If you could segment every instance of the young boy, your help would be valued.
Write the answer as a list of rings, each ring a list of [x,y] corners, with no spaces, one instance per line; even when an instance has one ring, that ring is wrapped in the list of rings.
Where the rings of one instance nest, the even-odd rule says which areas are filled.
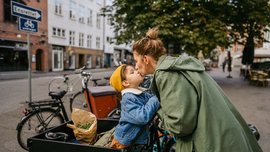
[[[141,129],[151,118],[157,110],[159,106],[159,102],[157,97],[153,96],[150,94],[139,89],[139,85],[143,78],[131,65],[127,65],[123,65],[118,67],[113,74],[110,79],[110,83],[113,88],[117,91],[121,92],[122,96],[121,105],[121,117],[118,124],[115,129],[114,138],[111,144],[110,148],[116,148],[121,149],[129,146]],[[136,144],[146,144],[150,138],[149,131],[149,125],[146,130],[142,134],[137,141]]]

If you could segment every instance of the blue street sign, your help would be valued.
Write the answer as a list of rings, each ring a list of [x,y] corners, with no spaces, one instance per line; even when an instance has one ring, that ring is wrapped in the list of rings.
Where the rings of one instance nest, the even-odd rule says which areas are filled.
[[[18,16],[27,18],[31,19],[42,22],[42,13],[41,11],[27,6],[13,1],[11,1],[11,14],[15,16]]]
[[[36,21],[24,18],[21,18],[20,16],[19,21],[19,30],[24,31],[38,33],[38,22]]]

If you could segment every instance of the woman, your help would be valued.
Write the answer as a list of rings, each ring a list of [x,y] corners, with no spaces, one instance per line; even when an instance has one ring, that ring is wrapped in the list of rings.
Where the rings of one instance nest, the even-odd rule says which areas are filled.
[[[133,50],[134,59],[136,62],[136,68],[141,75],[155,74],[150,88],[159,99],[161,103],[161,107],[157,112],[163,121],[164,127],[170,134],[176,137],[177,141],[176,151],[189,152],[195,151],[202,152],[255,152],[262,151],[252,132],[243,118],[236,108],[222,90],[208,74],[204,71],[204,67],[200,61],[192,57],[182,57],[184,56],[175,57],[165,56],[166,51],[161,42],[157,37],[158,28],[153,28],[147,32],[146,37],[134,43]]]

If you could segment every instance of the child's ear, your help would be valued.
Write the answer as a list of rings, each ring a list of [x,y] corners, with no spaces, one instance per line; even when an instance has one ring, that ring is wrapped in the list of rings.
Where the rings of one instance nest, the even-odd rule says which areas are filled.
[[[128,81],[127,80],[123,80],[125,81],[122,81],[122,85],[125,87],[128,87],[130,85]]]

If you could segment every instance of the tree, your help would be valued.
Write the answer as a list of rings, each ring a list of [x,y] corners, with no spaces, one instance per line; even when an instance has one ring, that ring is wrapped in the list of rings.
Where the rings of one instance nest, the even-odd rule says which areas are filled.
[[[243,53],[242,63],[245,64],[247,63],[250,64],[253,62],[254,50],[255,45],[254,42],[266,42],[263,36],[263,31],[265,32],[269,30],[265,27],[269,25],[270,21],[270,11],[269,0],[230,0],[229,3],[219,3],[226,8],[220,10],[221,14],[226,14],[221,17],[222,22],[226,23],[230,28],[229,34],[234,42],[245,45],[245,49]],[[241,41],[244,37],[245,41]]]
[[[231,0],[187,0],[183,1],[175,0],[138,0],[136,1],[130,0],[113,1],[113,5],[102,9],[104,13],[103,15],[107,15],[111,17],[113,21],[112,23],[115,30],[120,32],[115,42],[118,44],[124,43],[129,44],[145,36],[145,32],[150,28],[155,27],[159,27],[159,38],[163,40],[164,45],[166,48],[170,44],[176,45],[181,45],[184,50],[179,50],[196,56],[200,50],[209,57],[212,50],[218,46],[227,47],[232,43],[245,37],[245,33],[251,33],[260,39],[262,34],[259,30],[265,26],[269,19],[269,6],[265,4],[266,0],[244,0],[249,3],[241,5],[240,2]],[[241,17],[236,15],[240,12],[243,14],[242,7],[250,7],[248,8],[243,8],[248,10],[252,9],[253,13],[247,13],[245,17],[241,19]],[[253,28],[248,30],[247,28],[251,26],[251,22]],[[227,28],[231,25],[231,29]],[[265,10],[262,13],[261,10]],[[255,6],[250,6],[254,4]]]

